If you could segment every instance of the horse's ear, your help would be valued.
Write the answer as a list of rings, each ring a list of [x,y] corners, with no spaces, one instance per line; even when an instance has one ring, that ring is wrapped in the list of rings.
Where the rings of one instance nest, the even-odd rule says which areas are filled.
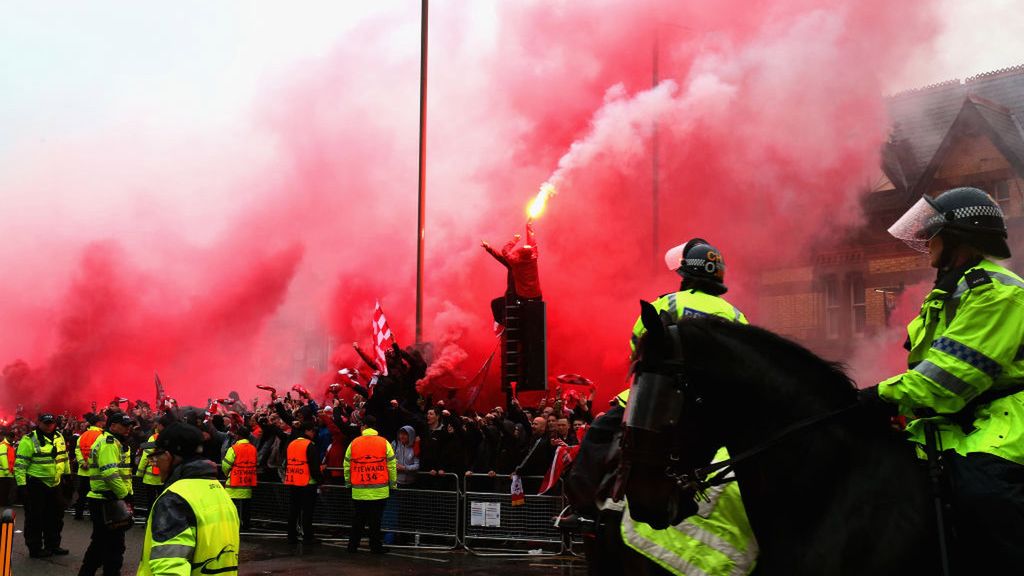
[[[641,321],[647,332],[657,336],[662,336],[664,333],[664,325],[656,308],[649,302],[642,300],[640,301],[641,309]]]

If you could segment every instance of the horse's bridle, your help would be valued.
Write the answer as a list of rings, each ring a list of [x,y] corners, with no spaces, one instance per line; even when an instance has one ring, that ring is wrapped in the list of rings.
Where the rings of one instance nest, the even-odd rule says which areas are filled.
[[[664,434],[665,429],[676,425],[684,407],[685,395],[690,386],[684,375],[684,363],[682,359],[682,347],[677,325],[671,324],[666,329],[672,341],[674,358],[655,363],[640,363],[631,387],[624,420],[622,465],[619,489],[623,489],[633,462],[657,466],[664,462],[666,452],[655,450],[640,450],[630,445],[631,431],[638,430],[655,435]],[[705,493],[709,488],[735,480],[735,476],[731,473],[736,465],[757,456],[786,439],[851,411],[860,405],[856,403],[802,420],[783,428],[760,443],[732,457],[698,468],[679,471],[679,434],[673,435],[671,442],[661,444],[670,446],[665,475],[674,481],[680,489],[693,491],[700,499],[707,499]],[[692,402],[698,406],[703,402],[699,392]]]

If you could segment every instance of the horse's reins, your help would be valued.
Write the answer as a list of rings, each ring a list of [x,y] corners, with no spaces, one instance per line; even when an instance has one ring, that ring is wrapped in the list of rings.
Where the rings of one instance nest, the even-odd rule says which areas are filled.
[[[823,414],[810,417],[792,424],[782,429],[773,435],[769,439],[730,458],[693,470],[688,473],[673,474],[670,470],[666,470],[666,474],[675,480],[680,486],[693,488],[701,498],[706,499],[705,492],[709,488],[737,480],[732,473],[736,465],[756,457],[787,438],[826,423],[859,407],[859,404],[855,403]]]

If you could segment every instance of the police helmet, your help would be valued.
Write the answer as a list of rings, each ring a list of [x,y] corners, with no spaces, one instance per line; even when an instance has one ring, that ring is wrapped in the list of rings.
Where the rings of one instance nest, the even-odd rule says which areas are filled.
[[[665,255],[666,266],[677,273],[685,280],[702,280],[716,288],[716,292],[720,294],[726,292],[727,288],[724,283],[725,263],[720,251],[702,238],[694,238],[683,244],[672,248]]]
[[[962,187],[948,190],[933,198],[925,195],[888,229],[891,235],[903,241],[917,251],[928,252],[927,244],[930,239],[939,234],[948,235],[958,239],[965,244],[975,247],[984,254],[997,258],[1009,258],[1011,254],[1006,241],[1007,231],[1003,212],[997,203],[984,191],[974,187]]]

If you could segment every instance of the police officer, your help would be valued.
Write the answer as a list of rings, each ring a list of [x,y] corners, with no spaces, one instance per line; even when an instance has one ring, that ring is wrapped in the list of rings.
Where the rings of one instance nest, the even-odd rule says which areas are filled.
[[[322,474],[319,457],[319,450],[312,440],[316,434],[315,423],[304,421],[297,425],[296,430],[299,436],[292,440],[287,447],[285,484],[289,486],[290,500],[288,524],[288,542],[298,543],[298,527],[301,516],[303,540],[308,544],[316,544],[313,523],[313,516],[319,487],[322,483]]]
[[[737,308],[720,296],[728,290],[724,283],[725,263],[720,251],[701,238],[693,238],[684,244],[671,248],[665,255],[666,266],[682,278],[678,291],[666,294],[651,303],[659,312],[666,311],[674,321],[686,316],[702,317],[715,316],[747,324],[746,318]],[[630,349],[634,350],[645,330],[639,317],[634,325]]]
[[[397,468],[394,451],[390,443],[372,427],[377,423],[373,415],[366,415],[361,426],[361,436],[353,440],[347,448],[344,460],[343,471],[346,484],[351,486],[354,510],[352,529],[347,547],[348,552],[357,552],[364,527],[369,526],[368,535],[371,553],[381,554],[387,551],[382,544],[381,523],[384,510],[390,490],[397,487]]]
[[[236,507],[241,521],[241,532],[248,532],[250,528],[252,488],[256,485],[257,450],[251,441],[251,433],[249,427],[241,426],[235,432],[236,441],[227,451],[221,465],[226,478],[225,487]]]
[[[975,188],[955,188],[933,198],[924,196],[888,230],[916,250],[929,253],[931,266],[937,269],[935,285],[925,298],[919,315],[908,324],[908,370],[862,392],[862,399],[874,397],[897,405],[906,414],[921,417],[909,423],[908,432],[912,441],[927,445],[927,430],[934,425],[936,450],[941,451],[952,480],[954,529],[962,555],[957,559],[960,573],[978,573],[980,565],[987,566],[986,573],[1017,573],[1024,564],[1024,549],[1019,542],[1024,531],[1024,385],[1024,279],[992,260],[1011,257],[1002,209],[983,191]]]
[[[15,486],[14,473],[14,467],[16,460],[16,455],[15,448],[11,441],[10,429],[5,426],[0,426],[0,506],[9,506],[12,502],[12,494]]]
[[[90,516],[93,527],[90,544],[84,554],[79,576],[93,576],[102,565],[104,576],[115,576],[120,574],[125,548],[125,532],[131,525],[131,511],[130,504],[132,493],[131,453],[128,443],[128,437],[135,422],[129,415],[116,411],[107,417],[106,428],[89,447],[90,490],[88,494]],[[120,511],[120,524],[116,526],[107,524],[115,521],[112,510]],[[118,501],[124,504],[119,506]]]
[[[65,502],[59,488],[62,475],[71,473],[64,437],[56,433],[56,418],[50,413],[39,414],[36,430],[27,434],[19,441],[14,472],[20,497],[25,506],[24,538],[32,558],[41,558],[57,555],[66,555],[69,551],[60,547]]]
[[[89,425],[88,429],[79,436],[76,443],[75,452],[78,469],[78,497],[76,501],[74,519],[79,520],[84,519],[84,510],[88,499],[87,495],[91,489],[90,459],[92,443],[103,433],[106,419],[105,412],[94,413],[90,412],[84,415],[84,419]]]
[[[160,433],[152,455],[156,460],[165,488],[154,503],[147,523],[142,555],[138,572],[140,576],[172,574],[197,576],[211,574],[230,576],[238,574],[239,524],[237,512],[230,498],[217,479],[217,465],[201,456],[202,434],[198,428],[184,423],[173,423]]]
[[[143,498],[139,503],[152,503],[158,495],[162,486],[160,471],[152,456],[158,436],[164,429],[175,421],[175,417],[169,413],[164,413],[156,422],[155,431],[146,441],[140,445],[141,450],[135,475],[142,479],[144,494],[139,494]]]
[[[754,567],[757,555],[757,545],[736,483],[729,483],[709,489],[709,501],[702,504],[698,514],[684,520],[680,525],[663,530],[657,530],[645,523],[633,520],[626,505],[620,525],[622,538],[626,545],[677,575],[700,573],[714,576],[748,574]],[[662,296],[652,303],[659,312],[664,311],[675,321],[685,317],[717,317],[745,324],[748,320],[736,307],[721,297],[727,290],[724,280],[725,262],[720,251],[702,238],[695,238],[668,251],[665,257],[666,266],[682,278],[679,291]],[[634,326],[631,344],[633,351],[646,330],[639,317]],[[730,457],[723,447],[716,455],[715,462]],[[615,398],[616,402],[625,405],[629,395],[624,393]]]

